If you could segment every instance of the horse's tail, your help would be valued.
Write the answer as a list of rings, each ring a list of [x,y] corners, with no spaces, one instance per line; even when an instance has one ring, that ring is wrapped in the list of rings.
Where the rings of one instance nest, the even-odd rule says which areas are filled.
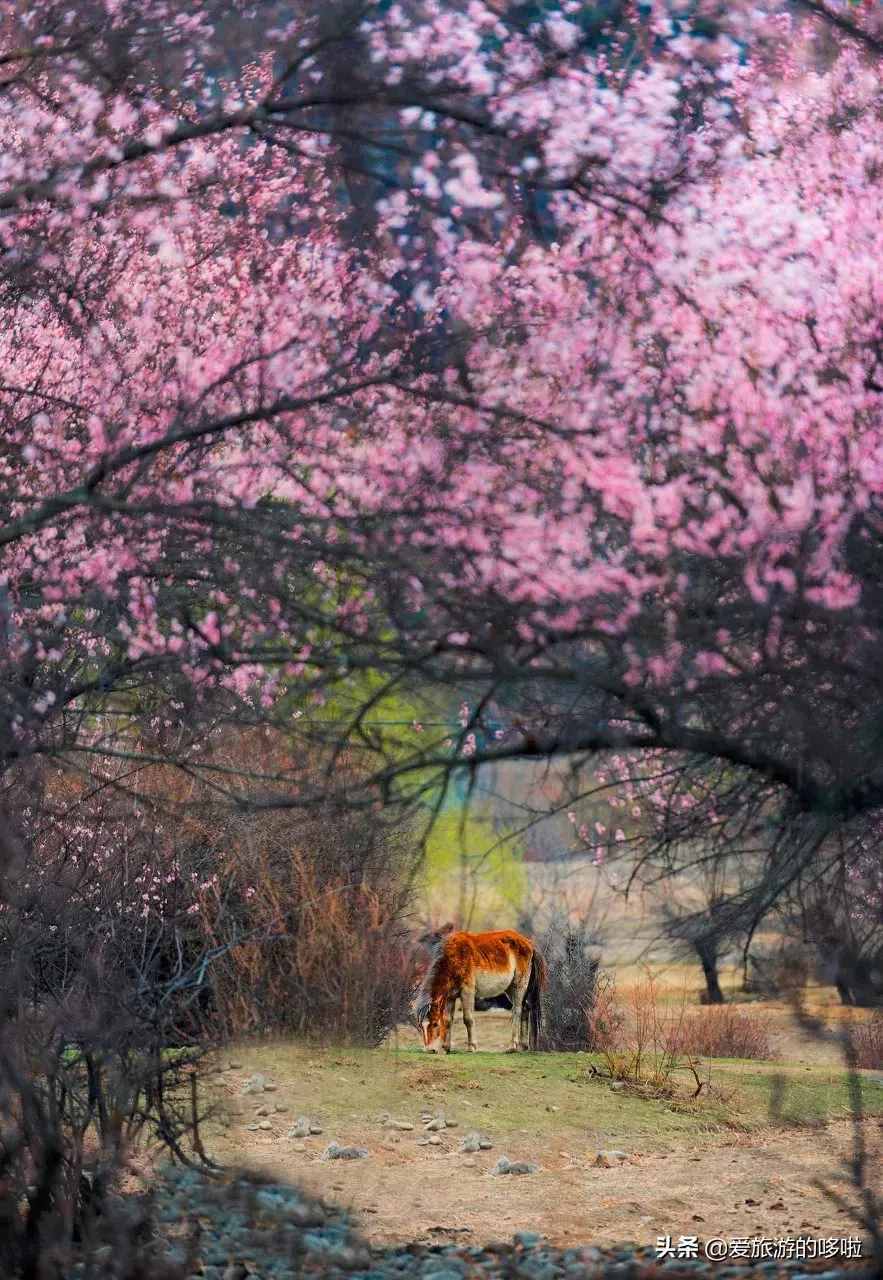
[[[534,949],[532,954],[531,967],[525,998],[525,1003],[528,1009],[529,1027],[528,1045],[532,1051],[536,1051],[539,1047],[542,1022],[542,998],[541,993],[547,982],[547,966],[542,956],[538,950]]]

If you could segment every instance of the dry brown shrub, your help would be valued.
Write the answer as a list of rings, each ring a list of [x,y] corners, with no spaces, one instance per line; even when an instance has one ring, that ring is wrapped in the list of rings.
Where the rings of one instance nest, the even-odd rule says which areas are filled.
[[[858,1068],[883,1070],[883,1013],[877,1013],[866,1021],[854,1023],[850,1030],[850,1037],[855,1055],[855,1064]]]
[[[768,1060],[774,1056],[766,1025],[757,1015],[728,1006],[708,1006],[702,1012],[685,1016],[680,1022],[670,1041],[672,1050],[682,1056],[754,1059]]]
[[[211,971],[213,1018],[223,1036],[288,1032],[332,1042],[377,1043],[407,1015],[415,986],[416,948],[410,929],[410,889],[414,853],[405,828],[386,822],[378,811],[357,812],[321,800],[307,807],[272,807],[273,790],[254,811],[216,813],[207,834],[204,821],[193,829],[186,858],[207,858],[211,871],[199,900],[199,932],[222,952]],[[247,765],[264,776],[290,774],[294,764],[284,739],[262,733],[227,738],[218,759],[226,768]],[[335,765],[338,777],[353,766],[344,758]],[[311,769],[301,766],[301,786],[311,783]]]

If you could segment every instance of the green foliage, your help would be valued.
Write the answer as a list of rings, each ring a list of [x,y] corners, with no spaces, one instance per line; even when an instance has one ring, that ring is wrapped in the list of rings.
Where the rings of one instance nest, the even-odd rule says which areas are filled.
[[[474,804],[469,807],[443,810],[436,818],[426,840],[426,854],[418,892],[428,917],[439,922],[449,919],[466,928],[512,927],[527,895],[527,876],[523,861],[523,847],[518,837],[495,825],[489,815]]]

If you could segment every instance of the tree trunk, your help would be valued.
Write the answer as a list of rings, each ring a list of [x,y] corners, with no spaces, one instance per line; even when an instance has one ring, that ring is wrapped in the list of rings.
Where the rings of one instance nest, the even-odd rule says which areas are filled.
[[[706,941],[700,940],[693,943],[700,961],[705,979],[708,1003],[713,1004],[725,1004],[725,998],[720,986],[717,968],[717,956],[715,947]]]

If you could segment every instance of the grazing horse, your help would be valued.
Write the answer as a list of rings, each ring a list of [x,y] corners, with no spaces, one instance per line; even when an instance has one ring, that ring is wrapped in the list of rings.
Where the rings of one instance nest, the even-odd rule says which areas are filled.
[[[508,1052],[517,1051],[525,1039],[525,1023],[528,1031],[526,1048],[537,1049],[541,1015],[541,991],[546,981],[546,965],[530,939],[512,930],[482,933],[452,932],[442,938],[438,951],[428,971],[416,1010],[425,1048],[429,1052],[450,1052],[453,1014],[457,998],[461,1001],[469,1051],[474,1052],[473,1019],[475,1007],[485,1008],[505,1002],[512,1010],[512,1037]]]

